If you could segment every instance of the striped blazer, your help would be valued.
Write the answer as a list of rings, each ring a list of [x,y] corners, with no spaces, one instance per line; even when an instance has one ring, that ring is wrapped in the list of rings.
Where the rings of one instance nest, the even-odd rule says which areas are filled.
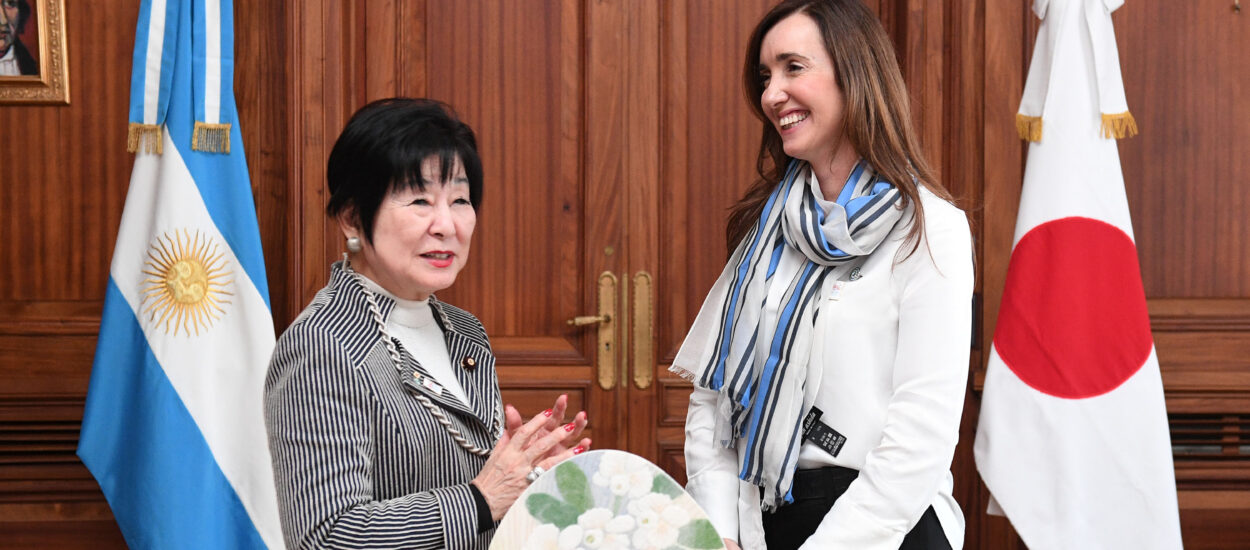
[[[451,362],[472,406],[468,408],[446,391],[435,391],[417,381],[429,375],[401,345],[402,367],[397,369],[383,342],[377,323],[370,314],[363,287],[340,263],[333,264],[330,281],[279,338],[269,368],[265,389],[265,412],[285,543],[289,548],[486,549],[494,531],[478,535],[477,507],[468,484],[480,471],[486,460],[462,449],[413,395],[420,392],[434,402],[469,441],[482,448],[493,448],[492,425],[503,426],[503,410],[492,353],[483,326],[473,315],[431,297],[430,304],[444,333]],[[385,320],[395,303],[384,296],[375,297]]]

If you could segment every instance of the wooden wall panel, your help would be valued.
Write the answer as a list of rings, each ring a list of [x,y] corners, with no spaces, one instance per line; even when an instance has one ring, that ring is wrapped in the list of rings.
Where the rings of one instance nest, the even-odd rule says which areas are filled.
[[[291,103],[289,94],[291,46],[287,37],[289,5],[279,2],[236,2],[234,6],[236,17],[235,42],[235,97],[257,213],[275,324],[285,326],[303,304],[292,300],[287,291],[292,285],[293,271],[291,267],[299,256],[291,245],[293,236],[288,223],[288,205],[298,195],[292,185],[290,165],[296,154],[291,144]]]
[[[47,533],[89,532],[104,547],[120,545],[120,534],[92,478],[74,456],[83,397],[86,390],[112,250],[130,175],[131,157],[125,150],[131,51],[139,2],[127,0],[67,4],[65,16],[71,96],[69,106],[0,106],[0,200],[4,221],[0,221],[0,270],[0,387],[0,538],[8,545],[29,541],[34,546],[75,546],[70,536],[47,540]],[[124,21],[128,23],[105,27],[99,21]]]
[[[1250,89],[1250,67],[1245,56],[1250,50],[1250,33],[1246,32],[1247,14],[1234,13],[1227,2],[1166,2],[1137,5],[1128,4],[1114,14],[1126,95],[1142,134],[1120,142],[1120,151],[1147,295],[1153,298],[1245,298],[1244,311],[1250,312],[1250,235],[1250,188],[1245,183],[1250,170],[1250,158],[1244,145],[1250,142],[1250,103],[1244,100],[1245,90]]]
[[[345,251],[341,231],[323,214],[327,198],[325,179],[326,162],[334,142],[352,112],[365,102],[362,94],[363,70],[355,53],[363,50],[363,29],[359,23],[363,15],[357,4],[345,2],[294,2],[286,13],[285,28],[298,29],[284,35],[287,44],[290,75],[285,88],[291,110],[287,137],[291,153],[287,164],[291,189],[285,204],[287,248],[293,256],[288,263],[288,278],[270,292],[274,295],[281,294],[286,307],[275,319],[281,331],[328,280],[329,263]]]
[[[119,25],[107,32],[96,31],[100,20],[133,21],[137,18],[137,2],[114,0],[69,6],[65,14],[68,53],[72,82],[70,106],[0,106],[4,148],[0,153],[0,208],[7,214],[0,224],[0,237],[5,241],[0,256],[4,266],[0,278],[0,300],[7,302],[34,302],[46,300],[98,301],[102,295],[116,229],[129,176],[130,160],[125,147],[133,25]]]
[[[121,535],[94,480],[75,456],[82,409],[94,354],[102,300],[133,161],[125,146],[132,52],[139,0],[67,3],[65,15],[72,95],[68,106],[0,106],[0,203],[5,219],[0,225],[0,260],[4,265],[0,286],[0,539],[7,548],[124,548]],[[275,312],[290,311],[281,289],[287,287],[289,257],[285,209],[289,199],[288,158],[290,152],[286,86],[285,7],[280,3],[239,3],[236,7],[236,97],[257,206]]]

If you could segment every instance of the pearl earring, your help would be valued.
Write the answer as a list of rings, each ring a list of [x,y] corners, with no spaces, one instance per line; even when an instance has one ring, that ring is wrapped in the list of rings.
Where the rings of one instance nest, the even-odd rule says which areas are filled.
[[[363,248],[361,242],[359,238],[355,236],[351,236],[346,239],[346,248],[351,252],[355,253],[360,252]]]

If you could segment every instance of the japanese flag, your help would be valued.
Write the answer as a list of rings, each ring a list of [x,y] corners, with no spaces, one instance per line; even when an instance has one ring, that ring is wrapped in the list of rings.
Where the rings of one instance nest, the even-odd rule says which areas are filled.
[[[996,503],[1031,549],[1106,548],[1169,549],[1182,547],[1170,441],[1161,376],[1153,342],[1115,137],[1137,132],[1125,103],[1110,14],[1123,0],[1051,0],[1035,2],[1034,11],[1043,19],[1017,123],[1021,136],[1030,141],[1013,247],[987,371],[975,448],[976,465]]]

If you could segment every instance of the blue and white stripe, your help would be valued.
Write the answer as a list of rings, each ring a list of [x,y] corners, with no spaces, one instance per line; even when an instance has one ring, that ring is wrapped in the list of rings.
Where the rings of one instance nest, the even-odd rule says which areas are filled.
[[[275,342],[258,227],[242,146],[225,155],[191,151],[191,136],[195,122],[192,32],[196,11],[191,0],[147,0],[142,3],[130,111],[164,126],[162,154],[137,154],[112,263],[78,453],[100,484],[129,545],[134,548],[247,548],[282,547],[282,541],[264,423],[262,395],[266,367]],[[161,278],[152,276],[151,251],[159,239],[182,234],[208,242],[227,272],[217,293],[222,302],[214,320],[190,333],[171,330],[152,310],[144,295],[162,286]],[[222,90],[222,107],[235,117],[231,90]]]
[[[806,383],[813,326],[819,300],[831,280],[841,276],[841,270],[874,251],[902,217],[901,195],[894,185],[880,180],[867,162],[856,163],[835,202],[823,200],[818,183],[805,162],[794,160],[765,204],[759,220],[736,249],[706,301],[671,370],[706,388],[720,391],[716,440],[729,448],[743,441],[739,478],[765,488],[765,509],[776,505],[776,499],[792,500],[789,493],[800,442],[800,414],[810,403]]]
[[[224,102],[232,99],[233,81],[233,15],[231,2],[219,0],[197,0],[193,7],[196,13],[193,52],[195,83],[195,120],[209,124],[232,123],[229,115],[234,109],[224,109]]]
[[[171,92],[175,50],[174,44],[177,38],[179,12],[182,2],[178,0],[152,0],[141,3],[134,52],[130,101],[130,122],[147,125],[159,125],[164,123]]]

